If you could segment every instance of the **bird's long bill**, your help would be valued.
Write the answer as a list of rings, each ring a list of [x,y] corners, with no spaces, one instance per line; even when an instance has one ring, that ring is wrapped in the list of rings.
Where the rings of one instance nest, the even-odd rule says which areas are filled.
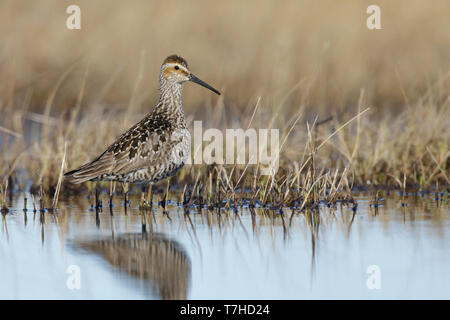
[[[190,75],[189,80],[198,84],[206,88],[207,88],[212,91],[219,95],[222,94],[219,91],[214,88],[198,78],[195,75],[191,74]]]

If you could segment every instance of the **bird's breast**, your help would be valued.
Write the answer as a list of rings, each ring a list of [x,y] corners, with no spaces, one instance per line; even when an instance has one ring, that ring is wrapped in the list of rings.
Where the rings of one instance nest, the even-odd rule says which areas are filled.
[[[170,152],[173,163],[177,165],[184,165],[189,157],[190,151],[191,137],[189,131],[186,129],[177,129],[172,133],[171,140],[175,142],[174,146]]]

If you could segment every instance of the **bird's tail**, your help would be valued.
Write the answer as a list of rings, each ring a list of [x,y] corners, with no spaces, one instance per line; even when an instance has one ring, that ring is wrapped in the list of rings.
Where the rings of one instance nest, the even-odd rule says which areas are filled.
[[[64,173],[64,178],[70,182],[76,184],[82,183],[91,180],[93,180],[99,176],[97,172],[94,170],[94,166],[90,163],[84,165],[77,169]]]
[[[93,161],[83,165],[77,169],[64,173],[64,177],[70,182],[76,184],[82,183],[87,181],[99,179],[102,175],[107,174],[110,170],[110,164],[108,159],[103,158],[103,153],[100,157]]]

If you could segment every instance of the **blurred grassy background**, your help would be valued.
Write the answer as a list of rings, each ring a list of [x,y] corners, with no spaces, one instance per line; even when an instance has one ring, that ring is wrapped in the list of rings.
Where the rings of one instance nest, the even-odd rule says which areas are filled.
[[[333,114],[334,121],[316,133],[322,141],[339,125],[357,113],[360,106],[371,107],[370,115],[364,115],[358,136],[356,124],[333,138],[317,157],[323,168],[342,168],[349,165],[357,181],[387,183],[391,174],[401,180],[405,174],[412,183],[448,182],[450,131],[449,93],[450,47],[450,2],[445,0],[428,3],[421,1],[375,1],[381,8],[381,30],[367,30],[367,8],[374,1],[281,1],[257,0],[205,1],[201,0],[179,1],[76,1],[46,0],[41,1],[1,0],[0,8],[0,126],[17,133],[37,137],[40,133],[22,122],[23,118],[53,126],[44,126],[43,138],[27,151],[23,164],[36,185],[46,179],[54,186],[64,149],[64,141],[69,141],[68,167],[72,168],[92,158],[104,149],[121,132],[151,110],[156,102],[159,68],[165,56],[176,52],[186,58],[194,74],[225,93],[219,97],[194,84],[186,84],[184,91],[185,110],[189,121],[203,119],[209,121],[203,127],[247,126],[256,101],[261,97],[259,110],[254,122],[255,127],[266,127],[273,118],[275,128],[288,128],[300,108],[304,111],[299,124],[291,134],[281,159],[285,168],[297,167],[308,139],[304,125],[318,115],[320,121]],[[0,144],[3,154],[0,158],[0,173],[5,174],[25,147],[22,143],[7,144],[1,134],[13,140],[8,133],[0,133]],[[81,7],[81,30],[68,30],[66,7],[75,3]]]
[[[200,0],[184,1],[15,1],[1,0],[0,5],[0,97],[1,103],[20,103],[29,88],[33,91],[30,108],[42,111],[46,100],[61,74],[72,68],[56,94],[53,112],[62,112],[74,106],[84,71],[89,65],[89,72],[83,106],[101,103],[116,105],[128,105],[132,92],[136,89],[136,108],[149,109],[155,104],[159,66],[168,54],[178,53],[187,59],[194,73],[225,92],[225,103],[228,109],[242,109],[261,94],[263,106],[274,106],[292,89],[298,87],[288,98],[288,104],[296,108],[301,104],[324,117],[332,110],[355,109],[361,87],[365,89],[367,105],[383,112],[405,107],[402,85],[407,98],[412,100],[423,95],[432,83],[444,75],[450,68],[450,2],[436,1],[428,5],[421,1],[377,1],[381,8],[382,30],[371,31],[366,28],[366,7],[374,1],[206,1]],[[185,105],[188,114],[202,115],[201,107],[207,106],[214,97],[208,92],[193,85],[185,91]],[[68,30],[64,24],[68,16],[65,11],[70,3],[81,6],[82,30]],[[143,77],[134,90],[139,73]]]

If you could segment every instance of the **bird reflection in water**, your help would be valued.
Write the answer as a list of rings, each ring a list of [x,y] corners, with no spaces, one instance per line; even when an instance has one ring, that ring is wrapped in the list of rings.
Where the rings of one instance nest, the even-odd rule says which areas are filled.
[[[137,233],[139,234],[123,234],[118,237],[94,241],[89,241],[77,242],[80,247],[101,255],[112,265],[134,277],[146,282],[152,288],[157,292],[162,299],[186,299],[188,289],[190,274],[190,261],[182,246],[173,240],[169,240],[160,234]]]

